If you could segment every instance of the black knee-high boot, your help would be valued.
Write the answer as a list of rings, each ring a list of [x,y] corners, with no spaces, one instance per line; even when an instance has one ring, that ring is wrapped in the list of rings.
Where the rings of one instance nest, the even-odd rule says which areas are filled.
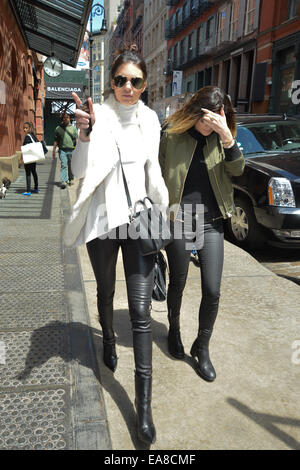
[[[112,306],[108,306],[110,307],[99,308],[99,318],[100,324],[102,328],[103,338],[103,360],[106,366],[113,372],[115,372],[117,365],[116,345],[116,341],[114,332],[113,327],[113,310]]]
[[[216,373],[214,368],[211,362],[209,354],[209,342],[212,334],[212,330],[204,329],[198,331],[198,336],[194,342],[190,351],[191,355],[197,362],[196,369],[201,378],[205,380],[210,382],[214,381],[216,377]]]
[[[153,421],[152,416],[151,404],[152,392],[152,377],[140,376],[135,373],[135,403],[137,415],[137,429],[138,439],[144,443],[148,445],[154,443],[156,439],[156,432]]]
[[[180,317],[179,313],[175,314],[170,308],[168,314],[169,325],[168,342],[168,349],[170,354],[174,357],[178,359],[182,359],[185,357],[184,348],[181,340],[180,329]]]

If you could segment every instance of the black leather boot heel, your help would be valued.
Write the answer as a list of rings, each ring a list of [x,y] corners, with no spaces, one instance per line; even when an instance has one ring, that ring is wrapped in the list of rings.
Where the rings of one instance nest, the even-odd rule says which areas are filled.
[[[170,354],[177,359],[184,359],[185,355],[184,348],[181,340],[180,329],[179,315],[176,317],[172,317],[169,313],[168,317],[169,323],[170,324],[168,336],[168,349]]]
[[[139,376],[135,375],[135,392],[136,394],[135,403],[137,415],[137,431],[138,439],[142,442],[147,445],[153,444],[156,440],[156,431],[153,423],[152,416],[151,406],[152,386],[152,377],[147,377]]]
[[[192,357],[196,360],[197,364],[196,366],[196,370],[200,377],[209,382],[215,381],[216,377],[216,373],[209,356],[209,341],[212,334],[212,330],[200,330],[196,339],[193,344],[190,352]]]
[[[114,373],[117,367],[117,358],[115,346],[116,346],[116,342],[115,338],[114,338],[107,340],[103,339],[103,359],[106,366]]]

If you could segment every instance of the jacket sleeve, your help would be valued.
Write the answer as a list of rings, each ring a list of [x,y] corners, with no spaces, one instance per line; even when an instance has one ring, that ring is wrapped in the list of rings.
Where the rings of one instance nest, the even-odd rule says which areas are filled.
[[[240,176],[243,172],[245,165],[245,160],[243,155],[236,143],[235,144],[232,148],[226,149],[224,147],[225,159],[225,168],[227,173],[231,176]]]
[[[72,155],[71,166],[72,172],[76,178],[82,178],[85,176],[87,168],[88,168],[88,158],[89,154],[90,142],[83,142],[79,139],[78,138],[76,147]]]
[[[167,134],[168,133],[164,132],[160,140],[159,153],[159,161],[161,169],[162,175],[164,175],[165,165],[166,150],[167,144]]]
[[[158,156],[160,135],[160,127],[159,122],[156,116],[156,121],[153,126],[153,131],[151,139],[154,144],[153,149],[146,163],[146,187],[147,193],[154,203],[161,204],[164,208],[168,208],[169,200],[168,191],[163,178],[160,164]]]

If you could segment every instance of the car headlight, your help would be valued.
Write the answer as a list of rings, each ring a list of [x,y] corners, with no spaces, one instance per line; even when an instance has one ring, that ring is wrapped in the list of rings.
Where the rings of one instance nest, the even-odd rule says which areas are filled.
[[[295,203],[295,199],[292,187],[290,182],[288,179],[279,177],[272,177],[269,182],[268,187],[269,204],[273,206],[296,207]]]

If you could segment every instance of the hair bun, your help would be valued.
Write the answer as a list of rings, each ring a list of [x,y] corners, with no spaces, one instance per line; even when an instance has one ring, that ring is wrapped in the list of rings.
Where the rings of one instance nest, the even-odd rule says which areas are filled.
[[[116,50],[114,54],[112,55],[117,56],[118,56],[126,52],[129,52],[138,53],[138,46],[134,43],[130,44],[126,44],[122,47]]]

